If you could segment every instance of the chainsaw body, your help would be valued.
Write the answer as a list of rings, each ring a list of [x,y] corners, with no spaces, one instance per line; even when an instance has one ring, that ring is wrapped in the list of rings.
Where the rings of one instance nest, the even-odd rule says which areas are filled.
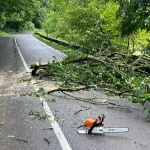
[[[115,128],[117,127],[113,128],[112,127],[110,128],[104,128],[104,124],[103,122],[105,117],[103,114],[101,118],[99,115],[98,119],[91,118],[87,118],[86,122],[84,123],[86,124],[79,127],[78,128],[78,133],[87,134],[97,134],[112,133],[126,132],[130,129],[126,128],[121,128],[123,127]]]

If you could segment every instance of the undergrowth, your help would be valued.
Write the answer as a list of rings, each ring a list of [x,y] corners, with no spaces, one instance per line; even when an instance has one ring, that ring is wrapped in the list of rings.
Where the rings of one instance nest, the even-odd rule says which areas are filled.
[[[0,36],[3,36],[7,34],[6,32],[0,31]]]

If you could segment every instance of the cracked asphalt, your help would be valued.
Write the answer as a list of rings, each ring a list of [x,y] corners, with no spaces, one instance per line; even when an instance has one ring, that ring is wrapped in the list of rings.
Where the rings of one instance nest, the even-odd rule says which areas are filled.
[[[34,38],[31,33],[17,33],[19,34],[8,35],[0,38],[0,150],[63,150],[52,128],[50,131],[51,123],[48,119],[43,119],[32,117],[28,114],[32,110],[41,114],[45,114],[42,104],[39,98],[35,96],[28,96],[24,93],[30,93],[35,92],[35,84],[39,87],[45,87],[45,90],[55,88],[55,82],[44,80],[35,79],[38,84],[34,83],[29,73],[25,69],[17,50],[14,40],[16,39],[22,54],[28,66],[38,61],[41,56],[42,63],[46,63],[48,61],[52,61],[54,56],[60,61],[66,56],[59,51],[52,48]],[[73,150],[121,150],[150,150],[150,123],[146,121],[147,112],[143,111],[143,107],[137,104],[134,104],[125,99],[121,99],[118,97],[109,97],[104,92],[98,91],[82,91],[65,94],[58,92],[45,96],[50,100],[54,99],[57,101],[49,101],[47,102],[66,138],[72,149]],[[104,123],[106,127],[128,127],[130,132],[122,133],[109,133],[102,135],[83,135],[77,133],[77,127],[83,124],[83,119],[89,117],[97,118],[100,114],[105,114],[106,117]],[[95,100],[87,102],[76,100],[73,96],[87,98],[93,98]],[[79,111],[83,108],[90,108],[85,111]],[[25,94],[24,96],[20,96],[20,94]],[[72,97],[67,95],[72,95]]]

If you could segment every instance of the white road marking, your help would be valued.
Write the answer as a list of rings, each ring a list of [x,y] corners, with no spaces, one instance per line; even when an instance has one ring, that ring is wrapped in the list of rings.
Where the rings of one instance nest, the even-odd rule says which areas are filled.
[[[15,39],[15,43],[20,56],[25,68],[27,72],[31,72],[30,71],[27,65],[21,52],[17,43],[16,37]]]
[[[51,124],[51,127],[52,125],[54,131],[61,146],[63,150],[72,150],[72,149],[70,145],[67,140],[58,124],[55,120],[54,116],[47,103],[48,102],[44,102],[44,99],[40,97],[40,101],[43,103],[43,107],[46,113],[46,114],[51,116],[52,117],[48,118]],[[24,58],[21,52],[17,43],[16,37],[15,39],[15,43],[20,56],[25,68],[27,72],[30,72],[30,70],[26,63]],[[37,91],[39,89],[34,85],[35,90]]]

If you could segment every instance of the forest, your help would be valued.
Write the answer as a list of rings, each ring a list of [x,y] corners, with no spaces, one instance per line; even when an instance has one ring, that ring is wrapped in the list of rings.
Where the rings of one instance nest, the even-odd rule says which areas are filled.
[[[148,111],[147,121],[148,119],[150,122],[150,108],[147,107],[147,104],[150,100],[150,34],[150,5],[149,0],[62,0],[18,0],[9,1],[11,0],[0,0],[0,31],[11,32],[16,32],[39,29],[45,30],[42,34],[50,38],[61,40],[68,43],[70,45],[75,45],[79,46],[78,50],[71,47],[58,46],[60,50],[67,54],[67,56],[62,62],[58,62],[56,59],[52,62],[38,66],[32,66],[33,70],[33,75],[38,75],[43,76],[48,75],[50,80],[57,80],[61,81],[60,90],[68,90],[72,89],[73,91],[85,88],[92,88],[96,90],[103,90],[108,92],[112,95],[116,95],[130,99],[133,103],[139,103],[143,105],[144,109]],[[37,38],[41,39],[41,36],[35,35]],[[51,93],[52,91],[47,92]]]

